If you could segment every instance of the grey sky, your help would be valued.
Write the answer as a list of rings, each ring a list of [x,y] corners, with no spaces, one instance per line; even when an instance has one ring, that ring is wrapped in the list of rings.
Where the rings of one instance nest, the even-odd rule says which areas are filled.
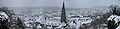
[[[6,0],[1,0],[0,3],[1,6],[12,7],[61,7],[62,6],[62,2],[63,0]],[[65,1],[65,6],[68,8],[83,8],[90,7],[103,6],[108,6],[112,4],[116,4],[119,5],[118,1],[119,3],[120,1],[114,0],[65,0],[63,1]]]

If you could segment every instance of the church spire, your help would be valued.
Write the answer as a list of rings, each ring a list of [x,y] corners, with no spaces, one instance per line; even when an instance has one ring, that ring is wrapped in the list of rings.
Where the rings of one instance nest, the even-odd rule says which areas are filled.
[[[63,4],[62,9],[63,11],[65,9],[64,2],[63,0]]]
[[[61,24],[62,22],[67,23],[66,18],[66,14],[65,10],[64,1],[63,3],[61,15]]]

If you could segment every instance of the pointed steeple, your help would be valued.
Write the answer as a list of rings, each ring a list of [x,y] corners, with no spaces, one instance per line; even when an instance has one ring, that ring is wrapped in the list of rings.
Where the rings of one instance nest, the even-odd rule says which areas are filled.
[[[65,10],[64,1],[63,3],[61,15],[61,24],[62,22],[67,23],[66,18],[66,14]]]
[[[64,4],[64,0],[63,3],[62,9],[64,12],[65,7]]]
[[[63,0],[62,12],[63,13],[65,13],[65,9],[64,2]]]

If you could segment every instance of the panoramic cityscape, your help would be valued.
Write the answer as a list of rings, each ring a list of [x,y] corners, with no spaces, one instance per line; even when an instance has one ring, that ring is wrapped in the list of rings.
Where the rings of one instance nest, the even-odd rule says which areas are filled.
[[[119,0],[0,0],[0,29],[120,29],[120,6],[119,2],[120,2]]]

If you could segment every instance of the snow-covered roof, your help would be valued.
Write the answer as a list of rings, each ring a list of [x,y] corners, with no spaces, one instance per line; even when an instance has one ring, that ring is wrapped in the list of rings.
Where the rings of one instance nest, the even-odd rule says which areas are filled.
[[[120,16],[115,15],[111,15],[108,19],[109,20],[107,21],[112,20],[112,19],[116,21],[115,22],[116,24],[119,20],[120,22]],[[114,18],[114,19],[113,19],[113,18]]]
[[[1,17],[0,18],[4,18],[8,19],[8,15],[4,12],[0,12],[0,16],[1,15],[3,16]]]
[[[108,19],[108,21],[111,20],[113,20],[111,19],[115,20],[115,24],[116,23],[120,21],[120,16],[115,15],[111,15]],[[120,29],[120,23],[119,26],[115,29]],[[114,18],[114,19],[113,19],[113,18]]]

